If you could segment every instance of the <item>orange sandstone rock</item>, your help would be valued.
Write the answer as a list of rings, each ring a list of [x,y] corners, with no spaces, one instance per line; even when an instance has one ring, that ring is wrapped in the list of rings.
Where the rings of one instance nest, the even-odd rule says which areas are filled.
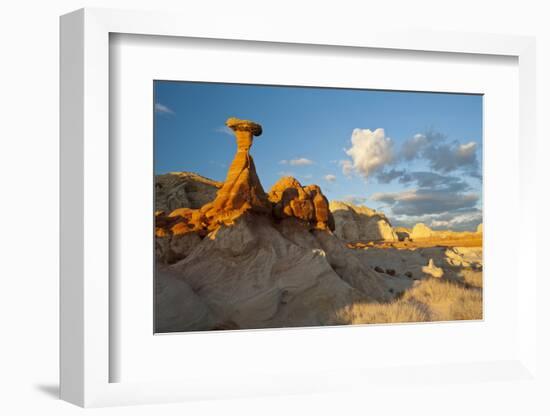
[[[271,205],[257,175],[253,159],[249,152],[253,142],[253,136],[261,136],[262,130],[260,125],[251,121],[234,118],[229,118],[225,124],[235,132],[237,147],[237,152],[229,169],[225,182],[212,203],[200,209],[209,221],[215,223],[229,223],[248,210],[259,213],[271,213]]]
[[[156,233],[157,237],[180,236],[192,233],[202,236],[217,229],[223,224],[227,225],[234,224],[235,220],[247,212],[257,213],[272,216],[276,219],[296,218],[309,224],[312,228],[334,230],[334,220],[327,200],[318,185],[303,186],[293,177],[282,177],[272,188],[268,196],[265,192],[257,174],[253,159],[249,152],[255,136],[261,135],[262,127],[253,121],[229,118],[225,124],[235,132],[237,150],[227,174],[226,180],[218,191],[214,200],[205,204],[200,209],[178,208],[168,213],[161,211],[156,212]]]
[[[268,195],[269,199],[273,205],[273,216],[277,219],[283,219],[289,217],[295,217],[311,224],[314,228],[323,229],[334,229],[334,223],[327,199],[322,193],[320,189],[317,185],[310,185],[303,187],[294,177],[283,177],[272,187]]]
[[[222,224],[231,224],[244,213],[248,211],[264,214],[271,214],[271,205],[258,177],[253,159],[249,152],[253,142],[253,137],[261,135],[262,127],[257,123],[247,120],[242,120],[235,118],[229,118],[226,122],[227,126],[235,132],[237,151],[228,171],[226,180],[218,191],[214,200],[205,204],[200,209],[180,208],[176,209],[167,214],[159,210],[156,216],[156,233],[159,237],[166,235],[182,235],[193,232],[203,235],[217,228]]]

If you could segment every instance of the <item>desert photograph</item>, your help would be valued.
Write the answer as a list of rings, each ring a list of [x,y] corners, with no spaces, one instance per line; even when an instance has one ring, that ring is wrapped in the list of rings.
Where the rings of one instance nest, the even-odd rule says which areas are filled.
[[[170,81],[154,81],[154,123],[154,313],[155,333],[479,320],[483,319],[482,110],[483,96],[474,94],[442,93]]]

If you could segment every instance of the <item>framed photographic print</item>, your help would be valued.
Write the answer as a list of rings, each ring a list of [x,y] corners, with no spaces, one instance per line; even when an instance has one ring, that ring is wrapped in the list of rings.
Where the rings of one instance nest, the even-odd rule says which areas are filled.
[[[468,34],[344,30],[329,35],[316,23],[307,34],[292,25],[283,32],[275,26],[252,23],[243,35],[232,32],[233,22],[221,21],[207,27],[188,15],[86,9],[61,17],[61,243],[61,398],[83,406],[92,406],[369,389],[374,392],[398,378],[402,384],[532,380],[536,367],[535,270],[517,269],[533,254],[523,242],[534,241],[532,218],[521,213],[530,210],[534,102],[534,41],[530,38]],[[520,219],[521,228],[505,227],[511,214]],[[517,250],[506,249],[510,238],[518,242]]]
[[[192,82],[156,80],[154,84],[155,208],[155,332],[276,328],[310,326],[482,319],[482,95],[477,95]],[[262,123],[227,116],[228,111],[237,111]]]

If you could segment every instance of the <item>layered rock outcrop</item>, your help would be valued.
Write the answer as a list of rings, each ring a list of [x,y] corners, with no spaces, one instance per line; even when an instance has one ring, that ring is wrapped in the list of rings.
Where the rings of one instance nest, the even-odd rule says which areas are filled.
[[[156,248],[157,258],[163,263],[173,263],[186,257],[197,240],[203,238],[208,234],[223,225],[232,225],[239,217],[248,212],[272,217],[277,220],[293,217],[305,222],[318,229],[334,229],[334,222],[328,206],[328,201],[317,185],[302,186],[296,179],[288,177],[282,179],[274,185],[268,197],[261,184],[250,151],[255,136],[260,136],[263,128],[255,122],[230,117],[225,124],[235,132],[237,151],[229,168],[225,182],[221,183],[209,180],[198,175],[186,173],[163,175],[157,178],[157,210],[155,214],[156,232]],[[162,210],[167,207],[173,208],[178,205],[175,209]]]
[[[283,177],[272,187],[268,195],[269,200],[273,205],[273,216],[277,219],[281,220],[285,218],[294,217],[302,220],[311,225],[313,228],[334,230],[334,219],[330,211],[328,201],[317,185],[310,185],[303,187],[294,177]]]
[[[335,228],[334,233],[342,240],[348,242],[354,242],[387,241],[391,242],[398,241],[398,237],[385,215],[381,213],[364,206],[360,206],[338,201],[331,201],[329,207],[334,218]]]
[[[253,143],[253,137],[261,135],[261,128],[257,123],[232,118],[225,123],[234,130],[237,143],[237,151],[224,183],[218,188],[215,198],[198,208],[185,206],[170,210],[158,211],[156,217],[157,270],[160,274],[157,286],[157,300],[159,304],[156,327],[162,331],[256,328],[321,325],[345,323],[341,321],[341,311],[354,302],[387,301],[392,297],[383,279],[359,261],[351,250],[330,231],[334,229],[334,222],[327,200],[317,185],[302,186],[296,179],[289,177],[283,178],[266,194],[260,182],[249,150]]]
[[[215,323],[208,328],[206,319],[201,329],[212,329],[221,325],[229,325],[233,328],[260,328],[340,324],[339,312],[352,302],[389,299],[383,280],[362,266],[350,250],[346,249],[336,237],[324,230],[311,231],[307,224],[294,218],[285,219],[275,226],[269,217],[247,212],[237,219],[233,225],[220,227],[203,239],[185,259],[168,267],[167,272],[184,282],[192,291],[192,301],[197,297],[205,304],[200,308],[210,311]],[[194,322],[196,312],[190,316]],[[175,314],[166,312],[167,317]],[[180,307],[176,304],[172,308]]]
[[[231,118],[225,124],[234,131],[237,145],[237,151],[228,172],[225,182],[221,183],[209,180],[198,175],[182,174],[163,175],[157,178],[157,210],[155,214],[156,232],[156,249],[157,257],[160,261],[170,263],[183,259],[189,254],[190,247],[200,239],[223,224],[232,224],[234,220],[248,211],[266,214],[271,213],[271,205],[257,175],[253,159],[249,152],[253,142],[253,137],[261,135],[262,129],[259,124],[246,120]],[[212,196],[215,189],[215,197]]]
[[[482,235],[482,225],[480,224],[474,232],[470,231],[461,231],[439,230],[434,230],[422,223],[418,223],[413,228],[409,236],[411,240],[419,242],[426,241],[433,241],[470,240],[480,240]]]
[[[231,164],[225,181],[218,189],[215,198],[211,201],[207,201],[195,209],[187,208],[188,204],[168,212],[159,210],[156,214],[156,233],[158,237],[169,235],[181,235],[189,233],[196,233],[202,237],[223,224],[230,224],[237,218],[248,211],[264,214],[271,214],[271,205],[257,175],[253,159],[249,152],[254,136],[259,136],[262,132],[261,126],[251,121],[231,118],[226,121],[227,126],[234,130],[237,144],[237,151]]]
[[[434,236],[434,231],[429,227],[422,223],[417,223],[413,228],[410,234],[410,238],[414,240],[425,239],[426,239],[430,238]]]
[[[189,172],[173,172],[168,174],[157,175],[155,178],[155,210],[158,211],[170,212],[178,208],[186,207],[184,208],[198,209],[215,198],[218,191],[224,183],[209,179],[197,174]]]
[[[391,300],[398,304],[408,289],[418,287],[419,280],[437,278],[480,287],[482,265],[481,248],[453,248],[429,246],[430,240],[425,240],[426,247],[402,250],[398,247],[397,238],[456,235],[482,239],[479,233],[454,233],[432,230],[422,224],[412,229],[394,229],[383,214],[367,208],[336,202],[329,204],[317,185],[303,185],[292,177],[281,178],[266,194],[261,184],[250,151],[254,138],[262,133],[262,126],[251,121],[232,118],[225,123],[235,132],[237,150],[224,183],[215,182],[194,174],[187,173],[160,175],[156,182],[156,227],[155,328],[158,332],[218,330],[369,323],[371,318],[351,319],[348,311],[355,306],[385,308]],[[352,250],[354,241],[373,242]],[[395,244],[375,244],[374,241],[387,241]],[[411,245],[409,240],[401,245]]]
[[[410,239],[410,235],[412,231],[411,229],[404,227],[394,227],[394,230],[400,242],[401,241],[406,241]]]

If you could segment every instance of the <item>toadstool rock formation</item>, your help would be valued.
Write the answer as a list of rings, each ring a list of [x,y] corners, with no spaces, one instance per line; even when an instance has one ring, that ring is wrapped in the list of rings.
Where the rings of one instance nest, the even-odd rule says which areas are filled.
[[[229,118],[226,122],[227,126],[235,132],[237,151],[223,184],[202,178],[203,189],[205,181],[211,187],[218,188],[215,198],[209,202],[204,201],[211,199],[211,195],[205,195],[204,190],[201,200],[202,204],[196,209],[189,201],[189,195],[180,191],[172,192],[179,196],[178,200],[182,202],[182,206],[167,213],[159,210],[156,214],[156,237],[180,236],[190,233],[195,233],[201,237],[223,224],[230,224],[247,211],[265,214],[271,213],[271,205],[257,175],[253,159],[249,152],[253,142],[253,137],[261,135],[262,129],[260,125],[251,121],[234,118]],[[164,205],[171,207],[170,201],[175,199],[165,198]],[[177,254],[164,257],[176,260],[181,257]]]
[[[231,224],[237,218],[248,211],[266,214],[271,212],[271,205],[257,175],[252,157],[249,152],[252,145],[254,136],[259,136],[262,132],[261,126],[251,121],[229,118],[225,124],[234,131],[237,145],[237,151],[228,172],[225,182],[221,183],[188,172],[160,175],[155,181],[157,210],[155,214],[156,256],[163,263],[173,263],[185,258],[200,239],[223,224]]]
[[[189,245],[197,238],[183,236],[192,233],[203,239],[209,232],[214,231],[222,225],[230,225],[247,212],[270,216],[274,208],[274,218],[278,220],[288,217],[293,217],[305,222],[318,229],[334,229],[334,222],[328,206],[328,201],[317,185],[302,186],[296,179],[288,177],[281,179],[272,189],[268,197],[263,188],[257,174],[253,159],[249,152],[255,136],[261,135],[262,127],[253,121],[229,118],[225,124],[235,132],[237,150],[223,184],[193,174],[194,183],[182,179],[182,174],[178,177],[163,177],[158,180],[157,198],[162,202],[157,204],[156,221],[156,238],[172,238],[169,244],[165,241],[157,242],[158,257],[170,263],[184,258],[187,254]],[[170,212],[161,209],[165,207],[172,207],[175,200],[180,201],[182,205]],[[175,190],[170,190],[166,183],[172,181],[177,185]],[[212,188],[219,189],[212,201]],[[201,187],[202,193],[188,192]],[[195,201],[201,201],[202,205],[197,208]],[[209,191],[204,189],[209,185]],[[184,174],[186,178],[191,174]]]
[[[260,213],[271,213],[271,205],[257,175],[253,159],[249,152],[253,142],[253,137],[262,135],[262,127],[253,121],[230,118],[226,122],[227,126],[235,132],[237,147],[237,151],[228,171],[226,179],[213,202],[209,205],[201,208],[207,219],[213,219],[219,222],[228,222],[249,210]]]

